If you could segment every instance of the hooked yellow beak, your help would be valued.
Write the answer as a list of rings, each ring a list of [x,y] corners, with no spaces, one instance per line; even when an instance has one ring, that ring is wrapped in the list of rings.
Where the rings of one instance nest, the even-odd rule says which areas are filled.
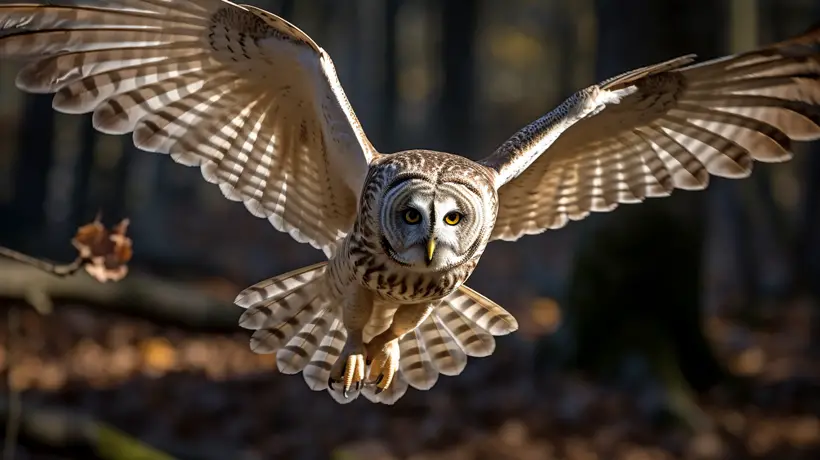
[[[432,238],[428,240],[427,247],[427,261],[429,264],[432,260],[436,246],[436,244],[435,239]]]

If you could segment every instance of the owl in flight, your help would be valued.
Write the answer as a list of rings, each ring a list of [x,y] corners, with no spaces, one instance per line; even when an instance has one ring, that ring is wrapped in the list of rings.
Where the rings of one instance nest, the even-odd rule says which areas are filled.
[[[495,337],[517,330],[517,321],[500,306],[464,285],[490,240],[514,240],[629,203],[669,194],[675,189],[705,189],[711,175],[736,178],[749,176],[754,161],[781,162],[790,159],[791,142],[820,139],[820,29],[768,47],[696,64],[692,55],[633,70],[575,93],[555,109],[523,128],[478,163],[453,154],[419,149],[383,155],[370,143],[345,95],[329,55],[296,26],[259,8],[217,0],[106,0],[71,6],[9,4],[0,6],[0,57],[27,59],[15,82],[22,91],[54,94],[53,108],[63,113],[93,113],[93,127],[108,134],[132,133],[134,145],[143,150],[169,154],[176,163],[199,167],[205,179],[218,185],[228,199],[243,202],[251,214],[268,219],[276,229],[323,251],[329,260],[262,281],[240,293],[235,302],[246,309],[238,325],[254,331],[250,341],[253,351],[276,354],[277,369],[286,374],[302,373],[311,390],[328,390],[335,400],[345,404],[363,394],[371,401],[392,404],[410,387],[430,389],[440,375],[458,375],[470,357],[488,356],[495,350]]]

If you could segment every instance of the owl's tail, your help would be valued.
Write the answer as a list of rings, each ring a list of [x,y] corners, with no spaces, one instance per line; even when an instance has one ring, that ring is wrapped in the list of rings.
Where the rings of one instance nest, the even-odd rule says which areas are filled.
[[[452,376],[460,374],[466,366],[468,357],[486,357],[493,353],[496,345],[494,337],[508,334],[519,328],[516,319],[500,306],[468,287],[463,285],[454,292],[439,302],[428,317],[415,329],[402,336],[399,343],[401,356],[399,364],[399,380],[419,390],[427,390],[433,387],[438,379],[439,375]],[[395,382],[390,386],[397,386]]]
[[[315,390],[325,389],[332,365],[340,355],[346,338],[346,332],[343,326],[340,303],[326,297],[326,290],[324,285],[327,262],[321,262],[262,281],[245,289],[237,297],[234,303],[246,309],[238,321],[241,327],[255,331],[250,338],[251,349],[257,353],[276,353],[278,370],[283,373],[294,374],[303,371],[308,385]]]
[[[258,283],[242,291],[235,301],[237,305],[247,309],[240,318],[240,326],[254,331],[251,338],[251,348],[258,353],[276,353],[277,368],[284,374],[302,373],[307,384],[314,391],[328,390],[337,402],[346,403],[356,399],[359,392],[350,393],[347,398],[329,388],[328,383],[332,366],[341,356],[346,337],[342,319],[341,302],[326,297],[324,285],[327,262],[321,262]],[[401,358],[399,364],[400,371],[388,389],[378,395],[372,386],[361,391],[370,401],[392,404],[404,395],[409,386],[422,390],[430,389],[437,381],[439,375],[458,375],[464,370],[468,356],[481,357],[490,355],[495,349],[495,335],[503,335],[518,329],[517,321],[501,307],[464,285],[438,304],[419,327],[400,338]],[[365,340],[377,333],[379,320],[374,318],[365,333]],[[392,316],[396,306],[379,309],[383,313]]]

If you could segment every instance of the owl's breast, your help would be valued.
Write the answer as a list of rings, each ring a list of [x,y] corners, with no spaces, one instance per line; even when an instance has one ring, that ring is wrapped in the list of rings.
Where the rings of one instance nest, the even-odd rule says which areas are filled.
[[[374,263],[359,271],[361,283],[379,295],[382,299],[402,303],[414,303],[437,300],[445,297],[453,292],[467,280],[477,264],[477,260],[471,260],[445,271],[437,272],[423,272],[415,271],[394,262],[385,255],[377,255],[372,258]]]

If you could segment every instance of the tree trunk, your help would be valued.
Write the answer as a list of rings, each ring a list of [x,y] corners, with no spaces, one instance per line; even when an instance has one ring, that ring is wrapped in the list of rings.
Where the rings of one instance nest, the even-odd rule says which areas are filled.
[[[666,400],[653,414],[658,415],[669,413],[677,420],[697,429],[708,427],[709,421],[695,403],[694,393],[712,388],[725,375],[702,330],[703,312],[700,304],[706,194],[677,191],[670,198],[650,199],[641,204],[621,206],[618,210],[603,216],[591,216],[593,233],[585,238],[579,251],[567,296],[568,315],[577,343],[575,364],[583,371],[599,377],[621,375],[620,383],[643,382],[645,378],[633,380],[626,356],[640,356],[644,367],[665,390]],[[599,33],[597,77],[601,80],[624,71],[690,53],[706,58],[723,54],[725,14],[710,1],[598,0]]]
[[[94,217],[87,215],[87,211],[91,177],[91,174],[94,162],[94,148],[98,134],[91,121],[90,117],[85,117],[81,125],[80,148],[78,152],[78,157],[74,167],[74,177],[73,188],[71,192],[71,204],[72,208],[69,217],[70,226],[70,231],[74,232],[79,227]]]
[[[473,78],[474,72],[475,38],[480,3],[476,0],[448,0],[440,3],[442,9],[441,24],[442,28],[441,49],[441,57],[443,64],[444,79],[441,97],[439,102],[440,106],[441,126],[445,133],[439,133],[442,148],[447,151],[468,154],[472,148],[469,132],[471,125],[475,82]]]
[[[385,0],[384,10],[384,45],[383,53],[384,73],[382,103],[379,123],[381,128],[382,145],[388,150],[396,150],[397,140],[397,113],[399,109],[399,79],[398,74],[399,70],[398,57],[398,37],[397,20],[400,4],[399,0]]]
[[[11,218],[2,226],[11,234],[3,236],[5,242],[31,253],[36,253],[36,248],[27,246],[32,238],[23,239],[40,230],[46,222],[44,206],[47,198],[49,174],[53,163],[53,136],[55,124],[55,115],[52,109],[51,97],[47,96],[27,96],[20,132],[20,137],[14,175],[15,179],[13,201],[11,205]]]

